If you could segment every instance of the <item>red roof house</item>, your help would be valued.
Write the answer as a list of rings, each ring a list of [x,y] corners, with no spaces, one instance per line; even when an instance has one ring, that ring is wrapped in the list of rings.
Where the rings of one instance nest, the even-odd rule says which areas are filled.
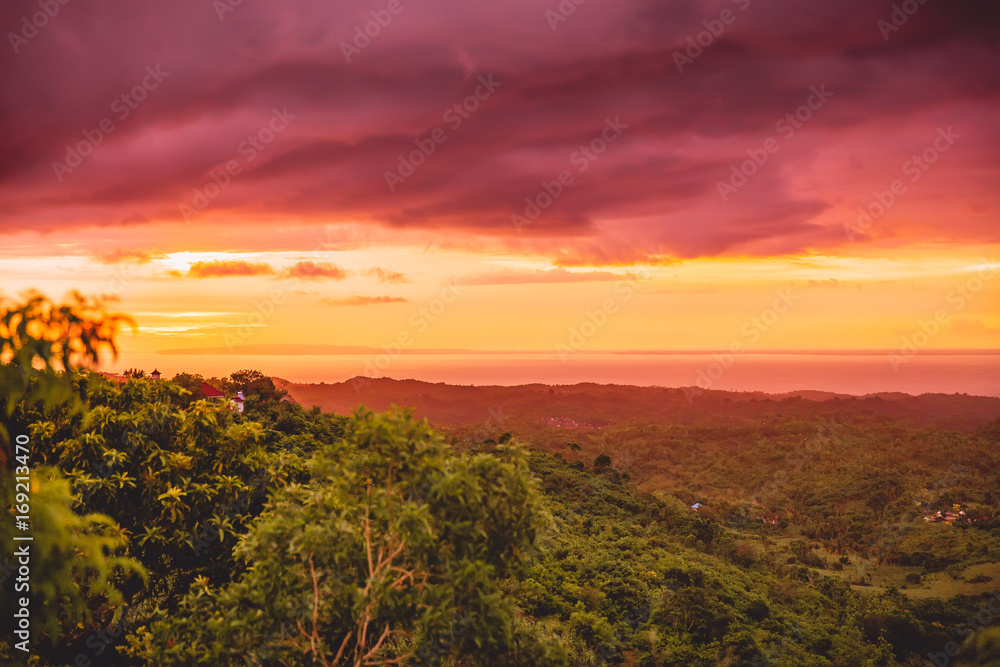
[[[224,397],[224,394],[207,383],[203,381],[202,387],[202,391],[207,398],[220,398]]]

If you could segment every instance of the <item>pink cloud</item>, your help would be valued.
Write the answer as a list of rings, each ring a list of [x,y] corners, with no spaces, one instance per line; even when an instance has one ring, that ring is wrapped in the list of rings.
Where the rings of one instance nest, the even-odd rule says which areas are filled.
[[[130,263],[141,264],[149,263],[154,259],[163,258],[165,254],[155,251],[150,251],[139,249],[127,249],[119,248],[115,250],[99,253],[94,256],[97,261],[106,264]]]
[[[179,206],[218,189],[189,231],[193,238],[210,226],[233,236],[273,237],[273,227],[350,220],[387,229],[470,234],[514,247],[529,240],[564,266],[625,266],[659,245],[663,256],[765,255],[852,247],[841,228],[851,212],[899,176],[903,162],[925,149],[939,125],[953,125],[963,137],[859,243],[966,243],[1000,241],[995,157],[1000,151],[1000,63],[995,54],[999,9],[995,3],[928,3],[886,41],[876,25],[892,8],[860,1],[804,7],[789,0],[752,4],[681,73],[672,56],[719,13],[702,4],[638,0],[582,6],[554,31],[537,2],[522,0],[455,6],[436,0],[414,5],[348,64],[339,48],[371,8],[360,2],[301,2],[292,10],[244,3],[220,20],[213,8],[192,0],[162,5],[97,0],[86,13],[67,7],[16,55],[0,62],[5,112],[0,117],[0,234],[29,229],[53,231],[91,227],[136,227],[183,219]],[[728,201],[719,200],[716,184],[776,132],[775,123],[802,105],[810,87],[825,84],[836,94]],[[448,138],[391,192],[384,173],[398,169],[438,129]],[[114,103],[143,83],[148,66],[170,73],[133,108]],[[266,129],[274,108],[286,109],[295,119],[258,150],[245,142]],[[590,161],[579,158],[615,116],[629,127]],[[553,200],[519,233],[510,218],[547,196]],[[96,23],[110,37],[104,49],[80,50]],[[487,100],[472,99],[480,76],[492,76],[500,84]],[[19,26],[24,7],[12,2],[0,8],[4,25]],[[589,244],[614,251],[569,253],[563,250]],[[446,115],[471,98],[476,109]],[[52,163],[77,164],[57,177]],[[554,196],[562,172],[573,178]],[[65,63],[95,74],[81,79]]]
[[[265,263],[252,263],[241,260],[218,260],[220,261],[196,262],[190,266],[188,276],[194,278],[242,277],[271,275],[275,274],[274,268]]]
[[[307,280],[342,280],[348,277],[349,272],[342,268],[333,264],[329,263],[306,261],[302,261],[297,263],[285,271],[285,276]]]
[[[399,284],[411,283],[410,279],[402,273],[378,267],[364,270],[362,274],[367,276],[376,278],[380,283]]]

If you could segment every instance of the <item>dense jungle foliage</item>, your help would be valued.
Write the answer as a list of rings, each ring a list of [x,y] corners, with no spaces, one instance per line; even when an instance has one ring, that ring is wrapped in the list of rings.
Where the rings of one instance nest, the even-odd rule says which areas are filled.
[[[81,298],[62,306],[35,297],[0,309],[3,503],[12,510],[2,524],[0,663],[38,665],[362,665],[389,664],[500,665],[1000,665],[1000,528],[998,518],[1000,421],[971,435],[861,418],[803,421],[800,414],[701,428],[640,424],[573,432],[530,424],[491,423],[479,428],[435,428],[400,409],[378,415],[362,408],[349,417],[303,408],[254,370],[210,381],[228,397],[244,392],[246,410],[200,394],[202,378],[184,373],[171,380],[151,380],[139,372],[112,379],[87,370],[126,321]],[[12,549],[18,503],[13,481],[30,470],[30,592],[14,593],[19,571]],[[30,654],[18,649],[12,617],[20,595],[30,595]],[[29,459],[15,446],[28,439]]]

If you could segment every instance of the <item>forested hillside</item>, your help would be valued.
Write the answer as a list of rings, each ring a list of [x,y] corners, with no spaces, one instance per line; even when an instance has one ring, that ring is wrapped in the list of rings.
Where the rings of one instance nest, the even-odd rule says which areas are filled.
[[[743,415],[705,413],[699,423],[627,422],[595,427],[504,413],[475,424],[434,426],[402,409],[335,414],[289,401],[269,377],[243,370],[219,381],[222,399],[200,398],[191,391],[201,379],[108,378],[84,369],[114,339],[116,320],[91,304],[78,303],[73,318],[42,299],[7,309],[2,330],[4,506],[21,513],[12,478],[30,476],[31,584],[31,654],[19,650],[11,621],[20,602],[10,593],[18,571],[7,552],[0,661],[36,665],[361,665],[394,664],[497,665],[855,665],[996,664],[998,657],[1000,530],[998,512],[1000,421],[964,433],[847,411],[803,419],[802,412]],[[0,535],[6,545],[21,528],[5,520]],[[246,398],[242,414],[228,400],[239,392]]]
[[[807,419],[873,417],[892,421],[964,432],[972,431],[1000,417],[1000,398],[959,394],[927,394],[916,396],[893,392],[858,397],[824,392],[806,391],[780,395],[752,392],[705,391],[696,387],[670,388],[583,383],[571,385],[470,386],[384,378],[357,377],[338,383],[305,384],[276,380],[277,384],[303,405],[319,405],[325,410],[348,412],[360,403],[381,411],[393,405],[409,405],[417,415],[440,425],[477,425],[486,421],[507,418],[530,422],[545,420],[574,422],[585,427],[604,427],[638,422],[700,426],[718,424],[721,420],[737,422],[777,415]]]

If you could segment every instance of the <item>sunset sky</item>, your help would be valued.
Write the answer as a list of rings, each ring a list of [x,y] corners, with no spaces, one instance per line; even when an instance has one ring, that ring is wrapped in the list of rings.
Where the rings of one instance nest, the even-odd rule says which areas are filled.
[[[57,298],[70,289],[115,296],[140,327],[120,341],[127,352],[251,345],[382,346],[405,336],[410,349],[555,350],[587,322],[599,322],[579,347],[584,350],[719,350],[739,340],[753,350],[896,349],[931,319],[941,324],[922,347],[929,349],[1000,349],[1000,302],[1000,66],[997,3],[931,0],[893,18],[893,2],[665,2],[661,0],[453,2],[419,0],[270,3],[180,0],[169,3],[68,2],[36,29],[37,2],[5,2],[0,149],[0,289],[9,299],[32,287]]]

